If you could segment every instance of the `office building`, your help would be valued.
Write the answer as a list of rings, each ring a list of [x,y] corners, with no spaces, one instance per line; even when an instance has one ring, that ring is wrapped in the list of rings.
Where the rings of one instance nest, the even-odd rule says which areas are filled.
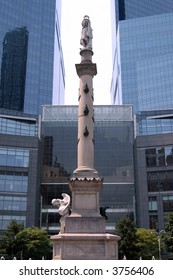
[[[139,227],[155,229],[159,231],[164,230],[167,220],[168,214],[173,212],[173,133],[168,133],[166,134],[159,134],[142,136],[138,136],[135,141],[135,175],[137,210],[137,223]]]
[[[135,119],[136,117],[136,133],[138,136],[147,135],[162,134],[173,133],[173,109],[169,109],[165,110],[164,109],[162,110],[154,110],[142,111],[137,114],[136,113]]]
[[[94,106],[94,137],[95,141],[94,154],[94,165],[99,174],[99,177],[104,178],[103,186],[100,195],[100,208],[102,215],[106,215],[107,221],[107,231],[114,232],[117,221],[123,217],[131,217],[135,220],[134,175],[133,148],[134,136],[132,106]],[[41,201],[42,227],[51,233],[56,233],[58,230],[57,224],[60,217],[56,209],[52,208],[51,201],[54,198],[60,198],[63,192],[70,194],[70,190],[68,184],[68,178],[72,177],[74,169],[77,167],[77,141],[78,119],[78,106],[43,106],[41,125],[41,138],[43,150],[43,161],[41,181]]]
[[[32,225],[39,226],[39,219],[40,197],[39,193],[40,179],[39,175],[40,165],[40,142],[38,136],[38,120],[36,116],[19,112],[6,110],[7,109],[0,109],[0,135],[1,133],[0,142],[0,229],[1,235],[13,219],[27,227]]]
[[[160,1],[162,0],[150,1],[123,0],[117,1],[112,1],[114,7],[113,11],[117,11],[112,15],[114,35],[113,33],[113,51],[114,61],[112,79],[111,92],[112,104],[132,104],[134,109],[134,113],[138,113],[139,111],[154,110],[169,109],[173,107],[172,93],[173,83],[172,79],[173,69],[173,53],[172,49],[173,39],[171,35],[173,31],[173,5],[172,1]]]
[[[60,31],[61,9],[61,0],[8,0],[10,1],[0,0],[1,7],[0,12],[0,108],[18,111],[31,114],[40,114],[42,104],[64,104],[64,89],[65,85],[64,78],[64,71],[63,56],[61,46]]]
[[[135,140],[134,150],[135,158],[135,176],[137,215],[137,225],[140,227],[155,229],[159,231],[163,230],[167,221],[168,214],[173,211],[173,182],[172,178],[173,172],[173,136],[173,109],[169,109],[167,110],[159,110],[143,111],[136,115],[137,136]]]
[[[112,104],[132,104],[135,115],[135,144],[134,148],[135,160],[135,182],[137,214],[137,227],[154,228],[159,231],[164,229],[165,224],[168,214],[173,211],[172,204],[172,151],[173,142],[172,137],[173,128],[172,124],[172,110],[173,106],[172,93],[173,84],[172,80],[173,68],[173,53],[172,48],[173,40],[171,35],[173,31],[173,2],[169,0],[164,1],[160,0],[150,1],[146,0],[142,1],[132,0],[112,0],[112,21],[113,55],[113,68],[111,90],[111,94]]]

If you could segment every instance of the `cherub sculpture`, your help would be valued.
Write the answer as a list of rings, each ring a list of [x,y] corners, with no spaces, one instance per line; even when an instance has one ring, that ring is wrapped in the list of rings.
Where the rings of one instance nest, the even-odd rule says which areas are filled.
[[[65,225],[65,220],[68,215],[69,217],[70,211],[70,207],[69,209],[70,203],[70,196],[68,194],[64,193],[62,193],[62,195],[63,199],[53,199],[51,203],[52,203],[52,205],[58,208],[58,212],[61,216],[60,223],[60,232],[59,232],[60,234],[64,233]]]

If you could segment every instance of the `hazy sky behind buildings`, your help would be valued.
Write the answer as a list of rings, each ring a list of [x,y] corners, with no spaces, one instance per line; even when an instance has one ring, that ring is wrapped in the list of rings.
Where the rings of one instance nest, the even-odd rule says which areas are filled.
[[[62,49],[63,51],[66,77],[65,100],[65,105],[74,105],[78,104],[78,99],[79,79],[76,72],[75,65],[76,63],[80,63],[81,59],[79,52],[81,47],[80,42],[80,36],[82,27],[81,24],[84,15],[88,15],[90,18],[93,31],[93,51],[94,53],[92,61],[97,64],[97,74],[94,78],[93,82],[94,94],[94,105],[105,105],[110,104],[110,90],[112,70],[112,52],[111,29],[111,17],[110,0],[72,0],[74,1],[67,0],[63,0],[62,3],[61,28]]]

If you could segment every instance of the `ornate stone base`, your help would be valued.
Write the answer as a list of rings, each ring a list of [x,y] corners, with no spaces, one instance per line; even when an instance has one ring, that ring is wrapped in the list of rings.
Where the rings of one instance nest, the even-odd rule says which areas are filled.
[[[53,259],[62,260],[118,260],[118,242],[121,237],[114,235],[106,233],[106,226],[105,219],[100,215],[99,210],[99,192],[101,188],[102,184],[102,179],[98,178],[85,178],[87,177],[75,178],[75,177],[70,179],[69,185],[72,191],[72,212],[70,216],[66,218],[65,222],[65,226],[64,233],[52,236],[51,239],[53,243]]]
[[[53,243],[53,259],[62,260],[118,260],[118,241],[120,238],[119,236],[108,234],[81,234],[63,233],[65,234],[60,234],[52,236],[51,239]]]

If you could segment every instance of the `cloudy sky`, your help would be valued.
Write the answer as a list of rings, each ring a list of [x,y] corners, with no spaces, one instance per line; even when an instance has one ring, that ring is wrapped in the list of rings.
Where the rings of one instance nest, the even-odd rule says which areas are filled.
[[[110,104],[110,90],[112,67],[112,50],[111,33],[110,0],[62,0],[61,36],[65,67],[66,77],[65,104],[68,105],[74,105],[78,104],[78,97],[79,79],[76,73],[75,66],[76,63],[80,63],[80,36],[82,27],[81,24],[84,15],[88,15],[90,18],[93,31],[93,51],[94,53],[92,61],[97,64],[97,74],[94,78],[93,82],[94,92],[94,105],[105,105]]]

